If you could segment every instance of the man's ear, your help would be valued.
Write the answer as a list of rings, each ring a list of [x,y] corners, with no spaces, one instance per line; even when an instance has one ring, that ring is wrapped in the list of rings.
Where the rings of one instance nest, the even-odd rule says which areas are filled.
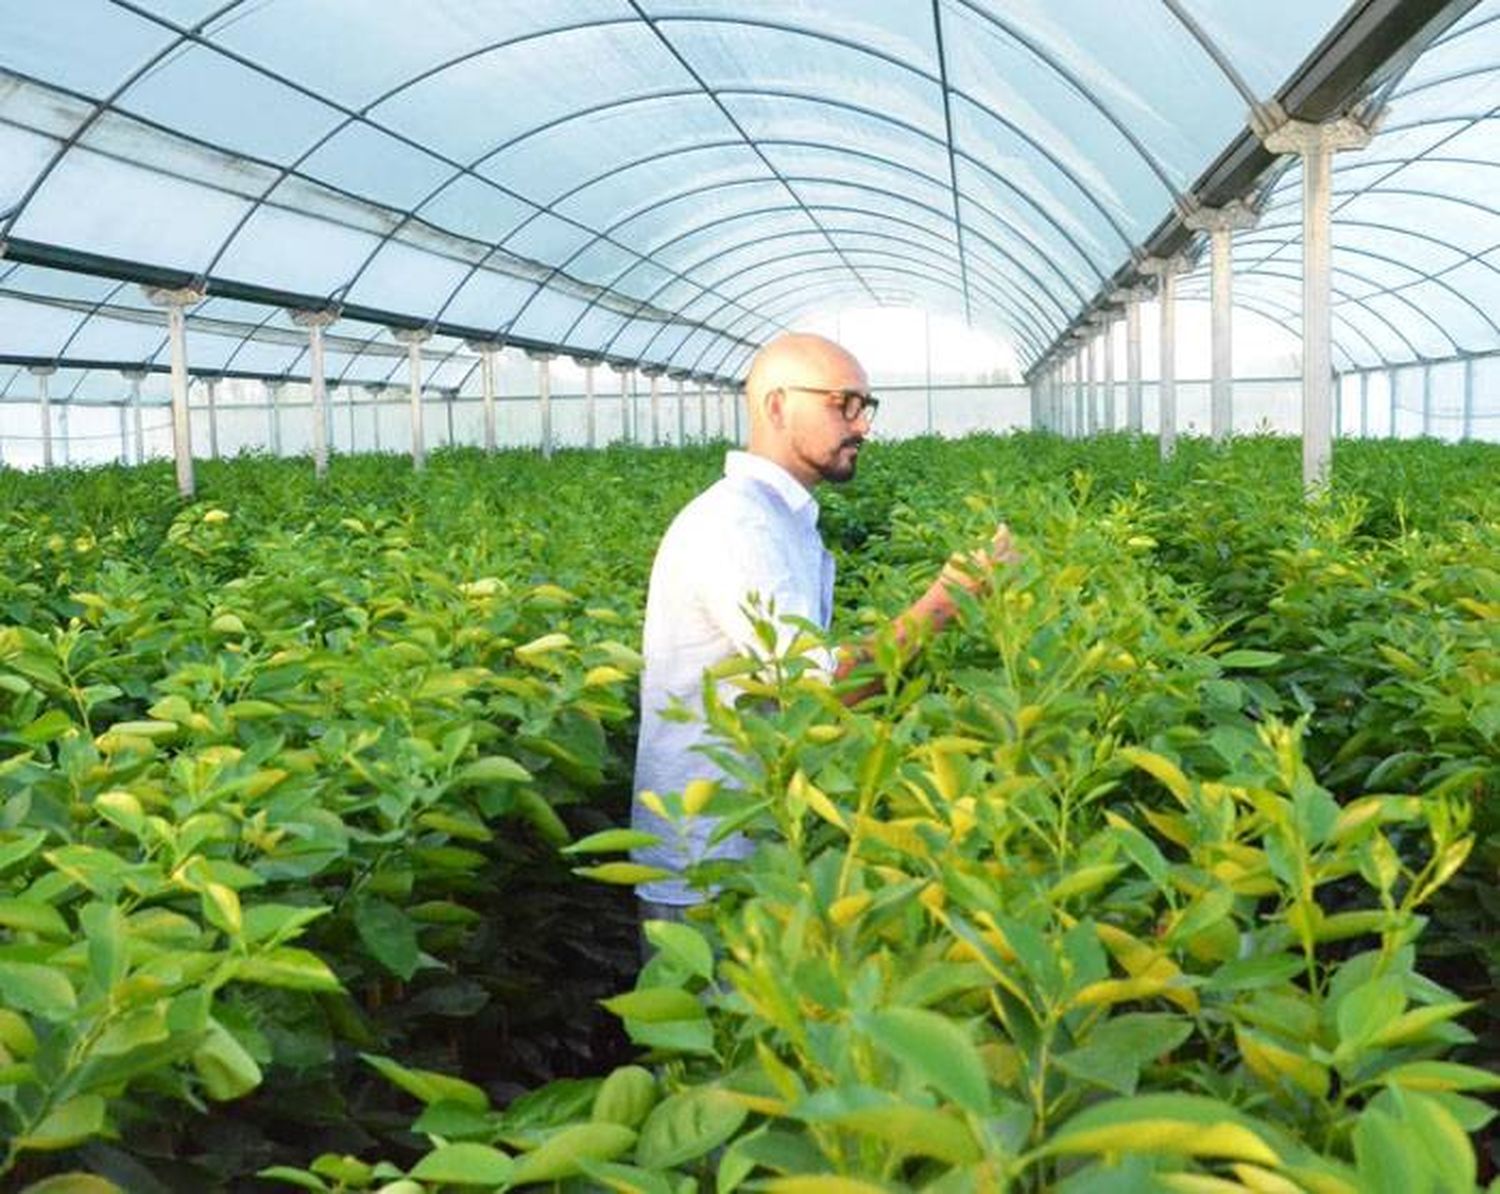
[[[786,397],[785,390],[779,387],[775,387],[765,392],[761,400],[763,412],[768,425],[779,429],[784,426]]]

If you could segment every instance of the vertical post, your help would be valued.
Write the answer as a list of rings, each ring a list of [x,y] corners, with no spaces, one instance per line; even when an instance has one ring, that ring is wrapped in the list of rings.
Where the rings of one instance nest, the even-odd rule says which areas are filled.
[[[1432,367],[1430,363],[1424,363],[1422,370],[1422,434],[1424,438],[1432,436],[1433,413],[1432,390]]]
[[[660,385],[661,369],[654,368],[647,373],[650,379],[650,414],[651,442],[652,446],[660,446]]]
[[[128,404],[123,401],[118,404],[119,432],[120,442],[119,463],[123,466],[127,466],[130,462],[130,448],[128,414]]]
[[[310,385],[313,414],[313,452],[315,477],[319,480],[325,479],[327,473],[330,430],[329,407],[325,372],[324,329],[340,316],[337,307],[318,310],[293,310],[289,312],[294,323],[308,331],[309,339]]]
[[[280,399],[284,389],[284,383],[279,381],[267,383],[268,414],[270,450],[273,457],[279,458],[282,453],[280,417]]]
[[[1300,154],[1303,168],[1303,479],[1308,494],[1323,489],[1327,483],[1332,453],[1331,377],[1332,373],[1331,256],[1331,167],[1334,150],[1364,147],[1370,141],[1371,131],[1352,118],[1342,117],[1319,125],[1290,119],[1262,135],[1266,148],[1276,154]]]
[[[528,353],[538,362],[538,386],[541,429],[541,451],[544,459],[550,459],[553,453],[553,438],[551,400],[551,382],[550,365],[553,354],[545,353]]]
[[[130,404],[134,437],[134,464],[141,465],[144,460],[144,431],[141,398],[141,389],[146,373],[143,369],[122,370],[122,376],[129,380],[131,389]]]
[[[621,441],[626,443],[630,442],[630,390],[631,370],[630,366],[617,362],[610,362],[609,368],[617,373],[620,378],[620,397]]]
[[[1074,387],[1072,420],[1074,437],[1082,439],[1087,435],[1086,414],[1086,366],[1087,362],[1085,344],[1081,333],[1076,333],[1079,338],[1075,340],[1073,356],[1074,364]]]
[[[596,436],[595,362],[591,360],[584,365],[585,397],[586,444],[589,449],[596,448]]]
[[[500,346],[497,341],[481,340],[466,341],[468,347],[479,355],[483,413],[483,445],[486,453],[493,453],[496,448],[496,410],[495,355]]]
[[[1360,405],[1359,434],[1362,439],[1369,437],[1369,370],[1362,370],[1359,375],[1359,397]]]
[[[1175,451],[1177,417],[1176,412],[1175,340],[1177,275],[1183,263],[1179,256],[1149,258],[1142,265],[1143,271],[1156,275],[1158,279],[1160,352],[1159,411],[1158,431],[1161,460],[1169,459]]]
[[[1397,424],[1398,404],[1397,399],[1398,371],[1394,366],[1387,370],[1388,386],[1388,437],[1392,439],[1397,438]]]
[[[71,402],[64,401],[58,408],[57,419],[58,444],[60,451],[61,463],[65,466],[71,463],[71,433],[70,424]]]
[[[727,391],[721,382],[716,389],[718,421],[718,436],[720,440],[728,439],[728,424]]]
[[[1085,398],[1085,408],[1084,429],[1086,435],[1093,436],[1098,430],[1097,410],[1098,406],[1097,380],[1098,374],[1098,338],[1097,329],[1090,329],[1085,344],[1084,355],[1087,380],[1084,388]]]
[[[36,393],[39,410],[39,420],[41,435],[43,468],[49,470],[53,467],[54,457],[53,426],[50,400],[49,379],[56,371],[56,367],[51,365],[34,365],[29,367],[29,371],[36,379]]]
[[[706,444],[709,439],[707,398],[705,381],[698,379],[698,399],[700,440]]]
[[[372,429],[372,435],[373,451],[378,454],[382,451],[382,442],[379,401],[386,387],[385,383],[376,383],[365,386],[371,395]]]
[[[680,447],[686,442],[685,394],[683,377],[676,378],[677,443]]]
[[[742,382],[731,394],[730,399],[733,415],[733,440],[737,445],[743,442],[742,419],[742,413],[745,401],[745,390]]]
[[[146,297],[153,305],[166,307],[171,359],[171,378],[173,442],[179,494],[191,498],[196,490],[191,449],[191,420],[188,402],[188,381],[185,338],[185,308],[202,301],[205,292],[190,288],[170,290],[153,287],[143,287]]]
[[[441,392],[444,404],[446,432],[446,447],[455,447],[456,437],[454,418],[454,409],[458,394],[457,387],[448,387]]]
[[[1462,439],[1467,440],[1473,439],[1475,418],[1474,405],[1475,377],[1475,363],[1473,357],[1465,357],[1463,364],[1463,406]]]
[[[346,384],[344,387],[346,395],[347,417],[349,431],[347,453],[352,456],[357,452],[356,429],[355,386]]]
[[[1237,199],[1219,208],[1200,208],[1190,213],[1185,222],[1188,228],[1209,233],[1211,256],[1211,315],[1212,327],[1211,412],[1210,425],[1214,443],[1223,443],[1233,431],[1232,384],[1232,324],[1233,290],[1232,239],[1233,231],[1253,227],[1259,214],[1241,200]]]
[[[411,329],[400,328],[391,330],[396,342],[406,345],[408,357],[411,454],[414,470],[421,471],[425,468],[425,444],[422,399],[422,344],[430,338],[431,332],[424,328]]]
[[[1141,305],[1148,292],[1144,286],[1130,287],[1126,310],[1126,349],[1127,405],[1126,416],[1127,430],[1136,434],[1142,433],[1143,427],[1142,359]]]
[[[1112,312],[1106,312],[1101,330],[1103,354],[1103,429],[1110,434],[1116,430],[1115,380],[1114,319]]]
[[[215,461],[219,460],[219,451],[217,417],[217,389],[220,379],[216,377],[209,377],[204,381],[205,389],[208,423],[209,454],[211,459]]]

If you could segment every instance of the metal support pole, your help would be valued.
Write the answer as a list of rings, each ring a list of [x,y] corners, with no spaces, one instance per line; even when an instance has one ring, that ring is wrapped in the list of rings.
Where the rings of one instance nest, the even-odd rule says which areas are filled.
[[[208,423],[209,453],[212,460],[217,461],[219,457],[219,451],[217,417],[217,389],[219,382],[218,378],[210,377],[205,380],[205,389]]]
[[[743,384],[730,394],[730,401],[733,414],[733,439],[736,444],[743,444],[742,416],[746,399]]]
[[[718,421],[718,437],[721,441],[728,439],[728,422],[727,391],[721,383],[716,389]]]
[[[134,463],[139,466],[144,460],[144,436],[143,415],[141,401],[141,385],[147,373],[143,370],[126,370],[121,373],[131,384],[130,404],[134,435]]]
[[[349,434],[347,451],[352,456],[357,452],[356,423],[355,387],[350,385],[345,386]]]
[[[1363,370],[1359,375],[1360,408],[1359,433],[1362,439],[1369,437],[1369,370]]]
[[[541,451],[544,459],[550,459],[553,453],[553,436],[551,402],[551,381],[550,366],[552,354],[541,353],[533,355],[538,364],[538,385],[541,428]]]
[[[1475,384],[1475,363],[1472,357],[1464,358],[1462,439],[1467,440],[1474,438],[1475,406],[1474,398]]]
[[[1158,281],[1160,350],[1158,431],[1161,460],[1169,459],[1175,450],[1177,416],[1176,411],[1175,341],[1177,276],[1184,263],[1180,257],[1174,256],[1168,258],[1152,257],[1142,264],[1143,271],[1156,275]]]
[[[1422,375],[1422,436],[1426,438],[1432,435],[1433,412],[1432,391],[1432,365],[1426,362],[1423,366]]]
[[[1190,213],[1184,223],[1190,229],[1209,232],[1211,253],[1211,310],[1212,332],[1211,401],[1211,433],[1215,443],[1223,443],[1233,431],[1232,384],[1232,324],[1233,290],[1232,241],[1233,231],[1254,227],[1259,214],[1241,200],[1236,199],[1220,208],[1200,208]]]
[[[272,382],[267,384],[268,406],[269,444],[272,457],[280,458],[282,452],[280,418],[280,398],[285,386],[283,382]]]
[[[1102,328],[1103,370],[1103,429],[1109,433],[1114,433],[1116,427],[1114,325],[1113,315],[1106,313]]]
[[[1085,364],[1087,379],[1084,389],[1085,397],[1085,408],[1084,431],[1087,436],[1096,435],[1098,428],[1098,414],[1099,396],[1097,391],[1098,365],[1098,337],[1096,332],[1090,332],[1085,343]]]
[[[308,331],[309,340],[310,384],[313,413],[313,450],[315,477],[319,480],[326,478],[330,435],[330,420],[325,370],[324,329],[339,317],[339,311],[335,308],[319,310],[293,310],[289,312],[294,323]]]
[[[1145,287],[1131,287],[1126,307],[1126,318],[1127,430],[1137,435],[1143,431],[1142,359],[1141,306],[1146,294]]]
[[[57,412],[57,438],[60,451],[61,463],[65,466],[71,463],[71,433],[70,424],[71,402],[65,402],[59,405]]]
[[[631,400],[630,396],[631,370],[629,366],[611,362],[609,367],[620,375],[620,384],[621,441],[627,443],[631,440],[630,430]]]
[[[366,387],[371,395],[372,433],[373,451],[378,454],[382,451],[382,437],[381,433],[379,400],[386,387],[384,384],[373,384]]]
[[[700,380],[698,384],[699,428],[701,441],[707,443],[709,439],[707,395],[705,383]]]
[[[188,403],[188,380],[185,339],[185,308],[202,301],[205,292],[189,288],[170,290],[153,287],[142,287],[146,297],[153,305],[166,307],[168,322],[168,331],[171,355],[171,381],[174,453],[179,494],[191,498],[196,490],[191,447],[191,418]]]
[[[1388,383],[1388,437],[1392,439],[1397,438],[1397,384],[1398,374],[1396,368],[1392,367],[1387,371]]]
[[[411,455],[414,470],[421,471],[425,466],[425,444],[422,399],[422,357],[421,346],[432,334],[426,329],[401,329],[392,329],[393,338],[406,346],[408,357]]]
[[[676,378],[677,437],[676,443],[680,446],[686,442],[685,391],[683,378]]]
[[[36,379],[36,391],[39,408],[39,418],[41,434],[43,468],[49,470],[53,468],[54,458],[53,424],[50,400],[49,379],[56,371],[56,367],[51,365],[34,365],[29,367],[29,371]]]
[[[130,447],[128,413],[128,404],[122,401],[118,405],[118,411],[120,444],[119,463],[123,466],[128,466],[130,462]]]
[[[585,397],[586,446],[593,450],[596,446],[596,434],[595,365],[592,361],[584,366]]]
[[[1303,485],[1309,493],[1323,488],[1327,482],[1332,453],[1331,380],[1332,372],[1331,262],[1331,167],[1334,150],[1364,147],[1370,142],[1371,130],[1347,116],[1320,125],[1290,120],[1263,135],[1264,144],[1272,153],[1299,153],[1303,166]]]
[[[660,431],[660,370],[648,374],[650,381],[650,413],[651,443],[653,447],[661,444]]]
[[[454,419],[454,409],[457,396],[457,388],[448,388],[443,391],[442,396],[444,404],[446,432],[446,446],[452,448],[455,444],[456,437]]]
[[[483,411],[483,445],[486,453],[493,453],[496,449],[496,386],[495,357],[501,346],[497,341],[467,341],[467,346],[479,355]]]

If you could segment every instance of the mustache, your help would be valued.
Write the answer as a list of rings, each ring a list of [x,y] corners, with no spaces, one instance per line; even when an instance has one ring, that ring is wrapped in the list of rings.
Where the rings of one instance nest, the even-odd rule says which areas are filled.
[[[848,447],[860,447],[865,441],[864,436],[851,436],[845,438],[841,444],[841,448]]]

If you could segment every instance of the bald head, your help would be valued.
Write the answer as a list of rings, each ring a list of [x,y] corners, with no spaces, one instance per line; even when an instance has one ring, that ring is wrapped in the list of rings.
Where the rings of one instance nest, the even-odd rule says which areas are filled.
[[[773,390],[788,387],[811,387],[829,390],[867,389],[868,382],[865,372],[855,357],[840,345],[825,337],[809,333],[786,333],[776,337],[761,348],[753,360],[746,381],[746,396],[749,403],[752,427],[765,416],[765,397]]]
[[[851,353],[826,337],[805,333],[785,333],[768,342],[755,356],[746,379],[746,399],[750,422],[749,451],[775,461],[810,489],[820,480],[841,481],[851,478],[868,423],[862,420],[847,422],[837,401],[830,402],[830,396],[849,392],[868,393],[869,383],[864,369]]]

